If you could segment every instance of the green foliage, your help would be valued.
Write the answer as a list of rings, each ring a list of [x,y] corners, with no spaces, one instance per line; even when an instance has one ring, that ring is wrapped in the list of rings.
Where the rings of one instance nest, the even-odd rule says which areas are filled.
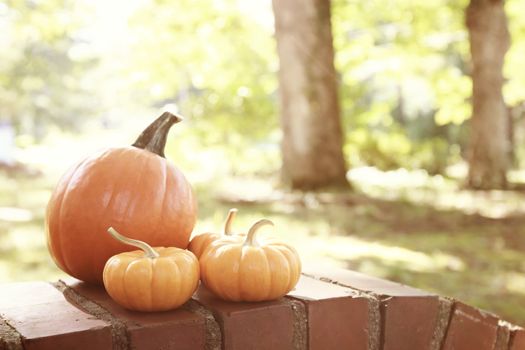
[[[78,6],[72,1],[26,1],[12,0],[0,4],[0,27],[3,33],[0,43],[0,119],[7,119],[21,132],[26,132],[38,139],[43,137],[51,124],[59,125],[63,128],[78,129],[83,117],[90,113],[95,103],[93,96],[85,87],[85,74],[95,62],[92,58],[84,59],[74,53],[81,41],[76,32],[80,27],[81,19]]]
[[[121,123],[135,114],[144,113],[144,108],[157,108],[167,104],[175,104],[188,121],[190,137],[202,147],[218,147],[231,162],[230,169],[243,168],[232,163],[234,159],[263,159],[269,153],[273,160],[280,137],[278,117],[277,80],[278,61],[273,34],[271,1],[247,2],[232,0],[162,1],[96,3],[51,0],[35,1],[10,0],[0,5],[0,28],[5,34],[0,41],[0,119],[10,119],[19,130],[41,136],[51,124],[77,130],[90,115],[110,123]],[[468,37],[464,24],[464,10],[469,1],[434,0],[421,2],[372,0],[364,2],[333,0],[332,18],[344,129],[346,136],[346,155],[351,165],[368,164],[387,169],[398,167],[423,167],[431,172],[439,172],[460,158],[460,150],[465,144],[465,126],[471,114],[470,102],[471,88]],[[525,47],[525,19],[519,16],[525,5],[519,0],[510,0],[506,3],[513,43],[507,57],[505,72],[508,79],[504,91],[507,102],[512,106],[525,100],[522,84],[525,78],[521,63]],[[259,170],[268,168],[262,163]]]
[[[255,11],[258,6],[250,5],[243,9],[240,3],[235,1],[187,1],[174,2],[154,1],[141,8],[133,18],[131,35],[135,37],[134,56],[129,69],[141,77],[134,86],[144,92],[144,102],[158,104],[175,103],[184,115],[190,118],[192,130],[204,144],[240,147],[239,137],[245,138],[244,142],[251,140],[261,140],[278,127],[275,91],[277,87],[276,76],[277,63],[271,31],[271,13],[267,7],[262,5],[263,15]]]
[[[462,141],[455,129],[470,117],[469,97],[471,86],[466,70],[468,44],[467,35],[463,26],[463,8],[467,2],[450,2],[443,0],[424,2],[403,1],[389,2],[377,1],[363,2],[335,1],[333,8],[334,38],[337,55],[336,62],[341,75],[344,122],[347,129],[348,151],[356,152],[360,156],[348,155],[358,164],[362,163],[375,165],[383,169],[423,167],[433,173],[442,171],[452,161],[458,161],[457,150]],[[456,148],[448,147],[456,144]]]
[[[356,129],[348,133],[347,140],[348,142],[345,148],[346,153],[351,155],[351,161],[355,164],[373,164],[378,168],[384,170],[390,170],[399,168],[418,169],[425,169],[431,174],[435,174],[444,173],[451,161],[460,161],[459,146],[450,146],[446,140],[440,137],[431,137],[415,142],[409,139],[399,127],[395,129],[392,128],[387,131],[378,131],[368,132],[363,129]]]
[[[466,32],[463,26],[463,8],[467,2],[448,2],[444,0],[421,3],[406,0],[393,3],[374,1],[363,3],[335,1],[333,7],[334,42],[336,49],[336,63],[340,76],[340,92],[347,143],[345,150],[351,164],[371,164],[386,169],[398,167],[423,167],[433,173],[442,171],[452,161],[457,161],[462,140],[456,129],[470,117],[469,97],[471,88],[466,69],[468,47]],[[271,12],[269,2],[252,7],[233,0],[214,1],[200,0],[196,2],[181,1],[176,4],[158,1],[143,5],[132,18],[130,35],[134,37],[133,53],[129,68],[133,87],[143,92],[137,96],[144,103],[162,104],[173,103],[188,117],[192,132],[202,145],[224,148],[229,159],[243,159],[242,149],[256,149],[262,139],[278,142],[278,129],[276,101],[276,79],[277,59],[272,34]]]

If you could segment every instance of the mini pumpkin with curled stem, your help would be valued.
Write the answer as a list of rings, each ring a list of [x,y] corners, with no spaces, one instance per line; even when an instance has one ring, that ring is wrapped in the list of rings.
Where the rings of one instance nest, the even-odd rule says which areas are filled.
[[[189,244],[188,249],[199,259],[202,254],[209,245],[216,240],[222,237],[232,235],[231,229],[232,223],[235,217],[238,210],[235,207],[229,210],[226,220],[224,224],[223,234],[210,232],[199,234],[192,238]]]
[[[189,251],[174,247],[161,247],[153,248],[145,242],[128,238],[120,234],[114,228],[109,228],[108,233],[120,242],[140,248],[141,250],[127,252],[115,255],[108,260],[103,271],[103,282],[106,290],[113,300],[127,309],[139,311],[164,311],[176,308],[189,300],[196,289],[199,281],[199,264],[195,256]]]
[[[258,230],[265,225],[274,225],[270,220],[262,219],[253,224],[246,236],[233,236],[219,239],[211,243],[200,257],[201,280],[208,289],[222,299],[233,301],[256,301],[273,300],[283,296],[293,289],[299,280],[301,269],[301,263],[298,253],[293,247],[278,239],[272,237],[257,239],[256,235]]]

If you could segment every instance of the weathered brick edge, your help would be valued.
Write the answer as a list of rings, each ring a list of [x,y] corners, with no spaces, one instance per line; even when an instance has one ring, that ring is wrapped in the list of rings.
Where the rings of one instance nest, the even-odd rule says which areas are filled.
[[[183,307],[189,311],[196,313],[205,318],[206,331],[205,350],[217,350],[221,349],[222,343],[222,339],[221,328],[210,310],[207,309],[197,301],[192,299],[186,303]]]
[[[14,327],[13,327],[5,320],[0,316],[0,349],[11,350],[22,350],[23,348],[21,336]]]
[[[289,304],[292,310],[293,314],[293,350],[303,350],[308,349],[308,332],[307,328],[308,320],[304,304],[300,302],[290,298],[285,298],[285,302]]]
[[[61,280],[51,284],[56,288],[63,293],[64,297],[71,303],[85,312],[94,316],[101,320],[105,321],[111,325],[111,331],[113,347],[114,350],[126,350],[130,348],[130,341],[126,325],[119,319],[114,317],[112,314],[96,303],[84,297],[68,286]]]
[[[509,345],[510,337],[510,331],[509,327],[505,326],[507,325],[501,321],[499,321],[499,326],[498,326],[496,342],[494,348],[496,350],[506,350],[509,348],[510,344]]]
[[[367,295],[368,302],[369,306],[369,331],[368,342],[369,350],[378,350],[382,347],[381,338],[382,340],[381,331],[382,327],[381,320],[381,312],[380,301],[378,297],[374,295]]]
[[[454,301],[450,299],[442,297],[439,297],[439,310],[436,328],[435,329],[430,346],[430,350],[439,350],[442,348],[443,344],[446,334],[451,315],[451,313]]]
[[[410,305],[411,301],[427,300],[437,306],[431,316],[433,328],[428,337],[429,341],[425,346],[428,350],[473,350],[472,344],[478,344],[475,350],[525,350],[525,330],[502,320],[492,314],[474,308],[452,299],[437,296],[405,286],[348,271],[342,270],[327,274],[307,272],[301,279],[314,280],[329,292],[328,296],[318,291],[307,290],[300,296],[291,295],[284,298],[281,302],[289,306],[292,311],[293,333],[292,349],[299,350],[310,349],[309,303],[317,301],[321,302],[335,300],[342,303],[349,302],[355,299],[365,300],[367,306],[367,324],[362,327],[366,333],[366,350],[413,350],[409,347],[403,348],[399,342],[389,341],[396,332],[404,332],[397,329],[387,331],[387,327],[392,327],[387,322],[390,304],[394,299],[402,303],[394,305]],[[51,283],[72,304],[83,311],[110,325],[113,349],[125,350],[134,348],[128,329],[128,325],[101,305],[83,295],[63,281]],[[205,350],[227,349],[223,341],[225,330],[221,320],[211,310],[193,298],[181,308],[204,319],[205,329]],[[2,318],[0,309],[0,350],[22,350],[24,338],[6,319]],[[349,348],[352,344],[340,343],[337,348]],[[403,317],[395,320],[396,325],[403,324]],[[326,337],[337,337],[341,334],[326,334]],[[266,349],[263,344],[256,348]],[[248,306],[244,312],[252,311]],[[390,337],[385,336],[389,331]],[[343,342],[347,338],[341,337]]]

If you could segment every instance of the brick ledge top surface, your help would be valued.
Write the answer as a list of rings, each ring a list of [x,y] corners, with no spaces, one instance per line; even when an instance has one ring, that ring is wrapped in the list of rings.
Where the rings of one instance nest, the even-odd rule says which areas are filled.
[[[124,309],[112,301],[102,287],[90,285],[71,278],[52,283],[38,281],[0,284],[0,350],[45,349],[234,349],[284,349],[445,350],[525,350],[525,329],[500,319],[495,315],[455,300],[414,288],[349,270],[306,266],[297,287],[285,297],[278,300],[258,303],[233,303],[219,300],[201,285],[190,301],[177,310],[158,313],[140,313]]]

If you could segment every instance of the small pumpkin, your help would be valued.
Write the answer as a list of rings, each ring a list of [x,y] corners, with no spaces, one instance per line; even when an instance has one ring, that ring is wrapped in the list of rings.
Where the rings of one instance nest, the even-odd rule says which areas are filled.
[[[200,257],[201,280],[208,289],[222,299],[232,301],[256,301],[273,300],[285,295],[294,288],[299,279],[301,271],[301,262],[297,251],[291,246],[276,238],[262,238],[258,240],[256,236],[258,230],[265,225],[274,225],[270,220],[264,219],[258,221],[251,227],[246,236],[233,236],[219,239],[210,244]]]
[[[181,171],[164,157],[164,149],[169,128],[183,118],[166,111],[144,130],[132,146],[105,149],[99,153],[82,160],[63,175],[53,193],[47,207],[46,216],[46,231],[48,248],[56,264],[64,271],[75,278],[88,282],[102,284],[102,272],[107,259],[130,248],[111,239],[106,232],[106,228],[112,226],[127,232],[133,232],[133,238],[146,241],[155,246],[173,246],[186,249],[196,220],[196,201],[191,187]]]
[[[199,266],[197,258],[189,251],[174,247],[161,247],[153,248],[145,242],[128,238],[120,234],[112,228],[107,231],[117,240],[123,243],[137,247],[142,249],[139,250],[121,253],[110,258],[105,265],[103,272],[103,282],[106,290],[113,300],[127,309],[139,311],[167,311],[178,307],[191,298],[199,283]]]
[[[213,242],[221,237],[226,236],[232,235],[231,230],[231,226],[237,212],[237,208],[233,208],[229,210],[226,220],[224,224],[223,234],[210,232],[197,235],[191,239],[188,248],[198,259],[207,247]]]

